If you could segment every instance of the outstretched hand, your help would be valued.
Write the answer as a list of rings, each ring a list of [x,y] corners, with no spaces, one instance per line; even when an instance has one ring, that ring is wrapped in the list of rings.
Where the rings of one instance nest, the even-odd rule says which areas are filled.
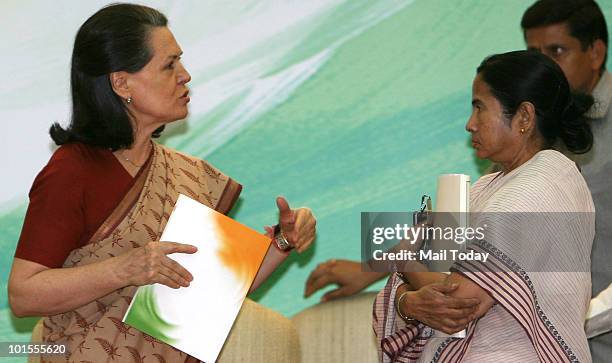
[[[336,284],[338,287],[324,294],[320,300],[327,301],[356,294],[386,274],[377,272],[363,271],[361,263],[356,261],[342,260],[333,259],[320,264],[312,271],[307,280],[304,295],[308,297],[317,291],[329,285]]]

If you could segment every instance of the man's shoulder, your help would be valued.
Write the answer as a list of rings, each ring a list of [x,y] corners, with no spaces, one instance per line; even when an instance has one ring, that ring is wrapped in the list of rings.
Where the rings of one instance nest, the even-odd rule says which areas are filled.
[[[612,74],[605,70],[604,72],[592,93],[594,99],[594,103],[590,110],[586,113],[588,117],[594,119],[598,119],[606,117],[609,118],[611,114],[610,111],[610,107],[612,104]]]

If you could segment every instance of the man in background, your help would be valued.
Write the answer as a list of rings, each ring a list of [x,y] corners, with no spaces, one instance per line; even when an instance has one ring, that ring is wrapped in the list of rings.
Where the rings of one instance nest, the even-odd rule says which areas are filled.
[[[524,13],[521,23],[528,49],[540,51],[555,60],[563,70],[573,90],[591,94],[596,102],[587,114],[590,121],[594,139],[594,144],[591,151],[573,158],[578,164],[591,192],[596,212],[596,232],[591,254],[592,298],[606,290],[612,291],[612,200],[612,113],[609,108],[612,101],[612,75],[605,69],[608,41],[608,31],[605,19],[598,5],[593,0],[539,0]],[[607,362],[612,356],[612,333],[610,331],[589,340],[593,362]]]
[[[612,75],[605,70],[608,42],[608,32],[606,22],[599,6],[592,0],[539,0],[527,9],[520,21],[527,48],[544,53],[557,62],[564,72],[573,90],[593,95],[595,103],[588,113],[594,137],[594,146],[588,153],[571,157],[578,163],[591,191],[596,210],[596,233],[592,251],[592,297],[603,292],[612,294],[612,190],[612,113],[609,108],[612,101]],[[384,272],[363,272],[359,262],[343,260],[331,260],[319,265],[311,274],[307,280],[305,293],[306,297],[329,284],[338,284],[337,288],[326,293],[323,297],[324,301],[355,294],[385,276]],[[593,362],[604,362],[612,356],[612,331],[589,339]],[[411,301],[415,306],[413,318],[419,320],[419,314],[427,304],[425,300],[433,295],[431,289],[428,294],[414,294]],[[445,308],[451,308],[462,302],[449,298],[445,301],[449,306],[435,306],[441,324],[450,317],[444,316]],[[446,294],[452,290],[448,287],[438,286],[433,293]]]

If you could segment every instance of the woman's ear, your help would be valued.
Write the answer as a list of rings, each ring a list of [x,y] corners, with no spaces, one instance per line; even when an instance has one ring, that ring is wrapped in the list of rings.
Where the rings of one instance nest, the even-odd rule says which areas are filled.
[[[514,117],[517,118],[517,123],[520,133],[528,134],[534,131],[536,127],[536,118],[535,109],[534,105],[530,102],[525,101],[520,104]]]
[[[109,77],[112,88],[115,93],[120,97],[126,101],[131,95],[127,80],[128,76],[128,73],[124,71],[114,72],[110,73]]]

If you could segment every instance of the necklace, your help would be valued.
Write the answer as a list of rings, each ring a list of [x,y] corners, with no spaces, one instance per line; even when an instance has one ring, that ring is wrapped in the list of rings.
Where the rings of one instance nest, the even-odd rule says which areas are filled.
[[[138,164],[131,160],[127,157],[124,154],[124,150],[121,150],[120,155],[124,160],[133,166],[137,168],[141,168],[146,162],[146,161],[140,164]],[[149,151],[147,152],[147,156],[150,153],[152,145],[150,144],[149,143],[150,146]]]
[[[134,162],[125,156],[121,152],[121,157],[127,162],[134,166],[134,167],[139,168],[143,166],[145,164],[138,164]]]

